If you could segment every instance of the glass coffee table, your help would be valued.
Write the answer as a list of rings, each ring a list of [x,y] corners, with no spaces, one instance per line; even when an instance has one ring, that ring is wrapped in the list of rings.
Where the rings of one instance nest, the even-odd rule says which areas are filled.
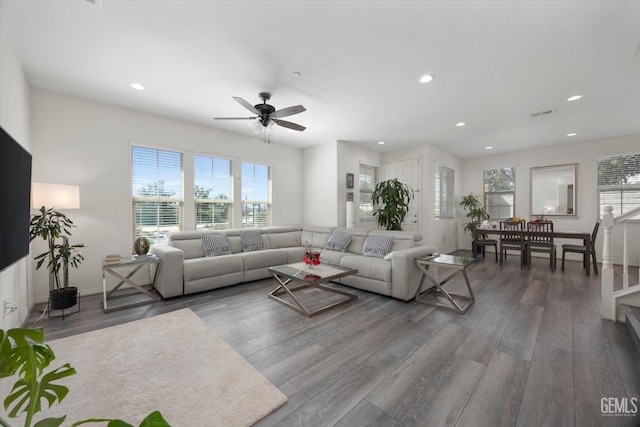
[[[270,298],[308,317],[312,317],[331,309],[357,299],[359,296],[343,291],[322,285],[323,284],[341,277],[356,274],[359,270],[346,267],[322,263],[312,268],[303,262],[297,263],[270,267],[269,271],[278,282],[279,286],[268,294]],[[312,310],[306,307],[294,294],[294,292],[309,288],[314,288],[323,291],[341,295],[348,298],[342,299]],[[288,296],[291,302],[285,300],[279,296]],[[291,282],[298,284],[293,286],[289,285]]]
[[[435,254],[430,256],[416,259],[415,262],[419,269],[422,271],[423,275],[416,293],[415,301],[419,303],[463,314],[474,304],[475,298],[465,269],[476,262],[475,258],[459,256]],[[460,274],[463,274],[469,295],[460,295],[451,293],[444,289],[444,285]],[[453,269],[454,271],[445,278],[441,280],[431,274],[428,270],[429,265],[439,268]],[[432,286],[424,290],[423,289],[425,278],[430,282]]]

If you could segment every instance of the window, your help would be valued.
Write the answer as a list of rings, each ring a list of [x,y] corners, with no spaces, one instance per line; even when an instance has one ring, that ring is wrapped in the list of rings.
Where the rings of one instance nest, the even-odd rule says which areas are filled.
[[[453,169],[440,165],[436,162],[435,167],[435,219],[447,219],[454,218],[454,178],[455,172]]]
[[[214,158],[200,155],[194,155],[194,182],[195,186],[194,193],[195,197],[196,229],[218,230],[231,228],[232,212],[232,184],[231,161],[227,159]]]
[[[271,217],[270,171],[268,166],[242,162],[241,169],[242,220],[242,227],[262,227],[270,225]]]
[[[640,207],[640,154],[632,154],[603,158],[598,161],[598,184],[600,215],[602,215],[605,206],[612,206],[614,216],[618,216],[636,208]],[[636,220],[640,220],[640,215],[636,215],[631,219]]]
[[[503,168],[484,170],[484,206],[491,219],[498,220],[513,217],[515,212],[515,168],[511,167]]]
[[[360,221],[365,221],[374,220],[373,211],[373,205],[371,196],[375,188],[376,182],[377,168],[375,167],[361,164],[359,168],[359,215]]]
[[[182,153],[132,146],[132,188],[133,230],[134,238],[145,236],[151,243],[166,242],[166,232],[181,230],[183,213],[182,182]]]

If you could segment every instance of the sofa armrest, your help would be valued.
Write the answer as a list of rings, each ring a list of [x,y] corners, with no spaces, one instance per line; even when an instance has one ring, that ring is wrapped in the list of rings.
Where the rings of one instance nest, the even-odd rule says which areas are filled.
[[[392,265],[392,297],[407,301],[414,298],[422,276],[421,270],[416,266],[415,261],[416,258],[427,256],[437,252],[437,247],[430,245],[422,245],[415,247],[392,252],[386,256],[390,258]]]
[[[155,289],[165,298],[180,296],[184,295],[184,251],[166,244],[156,244],[151,246],[150,253],[154,254],[160,258],[160,263],[157,268],[155,279]]]

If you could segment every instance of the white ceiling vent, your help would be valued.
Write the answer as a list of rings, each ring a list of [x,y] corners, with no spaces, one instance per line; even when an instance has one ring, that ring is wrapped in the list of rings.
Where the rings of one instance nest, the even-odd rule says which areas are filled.
[[[557,113],[556,109],[548,109],[550,110],[545,110],[537,112],[530,113],[531,118],[553,115]]]

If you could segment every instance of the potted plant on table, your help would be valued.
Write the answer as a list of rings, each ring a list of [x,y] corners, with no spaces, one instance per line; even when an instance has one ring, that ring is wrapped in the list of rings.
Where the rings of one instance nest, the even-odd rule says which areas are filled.
[[[401,182],[396,178],[380,182],[375,187],[371,197],[374,206],[373,215],[376,219],[379,227],[383,227],[388,230],[402,230],[401,225],[409,210],[409,205],[414,196],[413,188]]]
[[[48,260],[47,266],[51,275],[50,298],[51,308],[59,310],[74,306],[77,302],[77,287],[68,287],[68,270],[69,266],[76,268],[84,260],[84,256],[77,249],[86,246],[82,244],[70,244],[68,238],[71,234],[70,229],[75,226],[67,216],[53,208],[47,209],[44,206],[40,208],[39,213],[32,216],[30,224],[30,242],[39,237],[47,242],[48,250],[34,258],[37,262],[35,269],[39,269]],[[61,280],[60,273],[62,269],[63,280]]]

